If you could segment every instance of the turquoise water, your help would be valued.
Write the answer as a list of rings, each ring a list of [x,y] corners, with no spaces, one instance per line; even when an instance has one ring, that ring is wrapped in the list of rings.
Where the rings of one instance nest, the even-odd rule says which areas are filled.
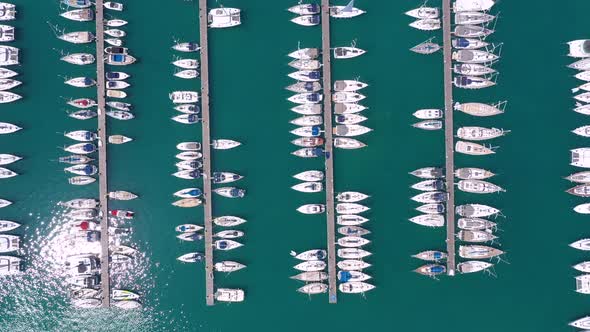
[[[198,83],[173,78],[173,40],[198,40],[197,3],[188,1],[126,1],[127,11],[113,17],[128,20],[126,43],[140,62],[125,69],[132,75],[129,101],[135,105],[136,120],[125,122],[109,120],[109,133],[134,137],[134,143],[109,147],[109,188],[137,192],[142,199],[126,203],[113,202],[112,207],[130,209],[137,213],[130,242],[144,253],[127,270],[114,273],[114,283],[140,291],[145,308],[134,313],[114,310],[78,311],[68,307],[65,282],[58,272],[56,258],[62,247],[63,211],[55,205],[58,201],[97,195],[97,184],[78,189],[69,186],[61,165],[53,161],[64,153],[56,148],[68,143],[61,132],[96,127],[95,121],[80,122],[66,117],[64,99],[95,95],[93,91],[64,86],[62,76],[92,75],[92,69],[64,64],[55,49],[71,52],[92,51],[92,47],[69,45],[56,39],[46,20],[70,31],[92,29],[92,24],[69,22],[59,17],[57,1],[19,0],[16,46],[22,48],[21,80],[25,83],[16,90],[25,97],[21,102],[0,106],[0,121],[15,123],[26,129],[17,134],[0,137],[0,153],[16,153],[26,158],[8,167],[23,175],[0,182],[0,196],[16,203],[0,212],[0,218],[21,221],[25,226],[15,233],[24,235],[27,274],[0,284],[0,327],[17,331],[302,331],[374,329],[416,331],[564,331],[566,322],[587,314],[587,298],[573,292],[575,272],[569,267],[586,257],[568,248],[567,244],[588,234],[585,218],[570,211],[580,201],[562,193],[569,186],[560,178],[575,171],[568,166],[568,149],[586,145],[583,139],[574,137],[568,131],[587,122],[582,116],[571,112],[570,88],[576,84],[567,68],[565,41],[584,37],[589,4],[571,1],[543,7],[531,2],[501,2],[496,9],[502,12],[493,41],[504,41],[498,86],[478,92],[456,91],[456,100],[491,102],[509,100],[506,114],[490,119],[475,119],[456,113],[457,124],[502,127],[513,131],[492,143],[500,147],[495,157],[457,157],[457,166],[486,167],[500,175],[492,180],[509,191],[505,194],[476,198],[457,193],[457,203],[478,201],[500,207],[507,218],[500,221],[501,248],[508,252],[496,268],[497,279],[480,273],[433,281],[410,272],[420,264],[409,256],[424,249],[444,249],[444,230],[427,230],[406,221],[416,214],[408,198],[416,193],[407,188],[416,180],[406,174],[417,167],[444,163],[442,133],[419,132],[411,127],[413,112],[419,108],[442,107],[442,54],[425,57],[410,53],[407,49],[428,38],[428,34],[411,30],[403,12],[419,4],[410,2],[356,1],[368,14],[348,21],[332,21],[333,46],[349,45],[353,39],[368,54],[348,61],[333,61],[333,79],[361,79],[371,85],[365,90],[367,125],[375,131],[361,138],[370,147],[359,151],[335,151],[336,191],[357,190],[370,194],[371,273],[376,289],[364,297],[340,295],[338,305],[329,305],[324,295],[311,298],[294,292],[301,285],[287,278],[294,273],[289,252],[325,246],[325,224],[321,216],[304,216],[294,211],[300,204],[321,202],[324,195],[294,193],[292,174],[323,166],[320,160],[302,160],[289,154],[292,150],[289,119],[295,118],[283,87],[290,84],[287,53],[298,47],[320,46],[320,28],[302,28],[289,22],[291,1],[222,1],[223,6],[243,9],[240,28],[210,31],[212,138],[231,138],[245,143],[238,149],[213,153],[214,170],[237,172],[247,177],[236,184],[249,192],[244,200],[214,199],[214,215],[231,214],[247,218],[245,247],[215,257],[244,262],[249,268],[233,274],[216,276],[217,287],[242,287],[247,294],[244,304],[205,306],[203,266],[178,264],[178,255],[203,248],[175,240],[174,225],[187,222],[202,223],[202,209],[173,209],[171,193],[191,184],[172,177],[176,143],[200,139],[200,126],[183,126],[168,119],[175,114],[167,95],[172,90],[198,89]]]

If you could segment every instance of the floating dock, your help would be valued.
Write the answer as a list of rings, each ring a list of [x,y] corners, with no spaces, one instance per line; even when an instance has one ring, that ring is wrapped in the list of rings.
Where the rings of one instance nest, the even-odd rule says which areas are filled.
[[[443,16],[442,15],[443,34],[443,48],[444,70],[445,127],[445,160],[446,178],[448,197],[446,213],[446,221],[447,229],[446,240],[448,257],[447,262],[447,274],[451,276],[455,275],[455,260],[456,256],[455,249],[455,211],[454,160],[454,138],[453,113],[452,58],[451,29],[451,0],[442,0]]]
[[[332,94],[331,65],[330,30],[329,0],[322,0],[321,6],[322,34],[323,89],[324,91],[324,110],[323,114],[324,118],[325,138],[325,178],[326,206],[328,269],[329,297],[329,303],[337,303],[336,264],[335,212],[334,201],[334,179],[333,156]]]
[[[96,29],[96,52],[97,74],[97,85],[98,123],[98,150],[99,156],[98,160],[99,168],[99,185],[100,211],[103,218],[100,223],[101,227],[101,285],[103,297],[102,302],[102,307],[110,307],[110,286],[109,263],[108,202],[107,193],[108,195],[107,150],[106,107],[105,92],[104,33],[104,12],[103,0],[96,0],[96,11],[95,15]]]
[[[203,183],[204,204],[203,202],[204,214],[205,260],[206,284],[206,304],[210,306],[215,305],[214,292],[214,273],[213,250],[212,195],[211,174],[211,152],[209,98],[208,48],[208,29],[207,25],[208,19],[207,0],[199,0],[199,16],[201,67],[201,101],[202,123]]]

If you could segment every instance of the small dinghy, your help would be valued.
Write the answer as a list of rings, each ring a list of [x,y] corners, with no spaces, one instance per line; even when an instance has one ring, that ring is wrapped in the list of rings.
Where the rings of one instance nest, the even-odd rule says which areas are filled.
[[[324,261],[316,260],[312,260],[308,261],[305,261],[298,264],[293,267],[297,270],[309,272],[317,271],[321,271],[325,269],[327,265]]]
[[[460,180],[457,184],[459,190],[470,193],[485,194],[501,192],[505,192],[506,190],[496,185],[486,181],[478,180]]]
[[[80,111],[73,112],[68,114],[69,117],[80,120],[86,120],[94,118],[97,116],[97,112],[93,110],[78,110]]]
[[[291,141],[292,144],[303,147],[313,147],[322,146],[324,143],[324,139],[320,137],[301,137]]]
[[[432,277],[434,277],[438,275],[446,273],[446,267],[442,265],[436,264],[428,264],[421,266],[414,270],[414,272],[427,276]]]
[[[368,221],[369,221],[369,219],[362,216],[356,215],[338,215],[337,218],[337,223],[338,225],[347,226],[356,226],[364,223]]]
[[[475,76],[456,76],[453,81],[454,85],[459,88],[470,89],[480,89],[490,87],[495,85],[496,83],[488,79]]]
[[[294,276],[292,276],[289,278],[296,280],[307,282],[316,282],[326,280],[328,279],[328,275],[326,272],[320,271],[309,271],[307,272],[302,272]]]
[[[443,125],[443,122],[439,120],[425,120],[411,125],[415,128],[432,131],[434,130],[438,130],[442,129]]]
[[[69,172],[73,174],[85,176],[89,176],[94,175],[98,172],[98,168],[94,165],[91,165],[82,164],[78,165],[75,165],[65,168],[64,167],[64,171]]]
[[[246,220],[242,218],[234,216],[221,216],[223,217],[218,217],[213,219],[213,221],[217,226],[226,227],[233,227],[242,224],[246,222]]]
[[[109,2],[104,2],[104,8],[111,10],[118,11],[123,11],[124,7],[122,3],[107,1]]]
[[[170,101],[171,100],[174,104],[181,103],[194,103],[198,102],[199,98],[199,94],[197,92],[193,91],[175,91],[169,94]]]
[[[126,111],[122,111],[118,110],[114,111],[110,110],[112,111],[107,111],[105,114],[108,116],[118,120],[130,120],[135,118],[134,114],[130,112]]]
[[[60,14],[61,17],[74,21],[82,22],[86,22],[93,21],[94,19],[94,12],[92,9],[88,8],[84,8],[82,9],[77,9],[64,12]]]
[[[96,151],[97,149],[96,145],[95,145],[91,143],[79,143],[77,144],[71,145],[64,148],[65,151],[75,154],[82,154],[80,155],[90,154]]]
[[[490,230],[481,231],[483,230],[460,230],[458,234],[457,233],[457,238],[462,241],[467,242],[479,243],[488,242],[495,240],[498,236],[493,235]]]
[[[223,239],[230,239],[243,237],[245,233],[243,231],[235,230],[226,230],[218,232],[212,235],[215,237]]]
[[[372,131],[372,129],[361,125],[336,125],[333,129],[333,134],[338,136],[347,137],[353,137],[362,135]]]
[[[200,178],[202,174],[201,173],[200,171],[196,170],[179,170],[179,171],[172,174],[173,176],[184,179],[191,180]]]
[[[304,182],[295,185],[291,187],[293,189],[300,192],[308,193],[312,193],[321,192],[323,189],[323,184],[320,182]]]
[[[194,59],[179,59],[172,62],[173,65],[180,68],[190,70],[195,70],[198,68],[199,64],[198,60]]]
[[[413,257],[421,260],[430,261],[434,261],[436,262],[447,259],[448,256],[446,252],[443,252],[435,250],[430,250],[426,251],[423,251],[417,254],[411,256]]]
[[[416,208],[416,210],[422,213],[427,214],[441,214],[445,212],[445,205],[442,203],[429,203],[420,206]]]
[[[347,271],[359,271],[370,267],[372,265],[368,263],[360,260],[350,259],[346,259],[348,260],[341,260],[337,262],[337,265],[339,269]]]
[[[496,228],[496,223],[490,221],[485,219],[479,218],[459,218],[458,221],[458,227],[465,230],[479,230],[492,229]]]
[[[433,179],[440,178],[444,177],[443,169],[438,167],[425,167],[423,168],[417,169],[409,173],[410,174],[419,178],[428,179]]]
[[[4,91],[0,91],[0,104],[5,103],[9,103],[14,102],[21,99],[23,97],[15,93]]]
[[[365,212],[369,210],[370,208],[366,206],[356,203],[337,203],[336,206],[336,212],[340,214],[357,214]]]
[[[184,198],[195,198],[199,197],[203,194],[202,193],[201,189],[197,188],[185,188],[174,193],[173,195],[177,197]]]
[[[357,149],[362,148],[367,146],[366,144],[358,140],[352,138],[342,137],[337,137],[333,139],[334,143],[334,146],[338,148],[345,149]]]
[[[345,236],[364,236],[370,234],[371,232],[366,229],[363,228],[358,226],[343,226],[338,228],[338,233]]]
[[[195,114],[181,114],[170,118],[173,120],[180,123],[185,124],[192,124],[199,123],[202,119]]]
[[[318,147],[313,147],[315,148],[302,148],[291,153],[293,155],[304,158],[311,158],[320,157],[324,156],[324,151],[323,149]]]
[[[10,154],[0,154],[0,165],[8,165],[23,159],[22,157]]]
[[[358,248],[342,248],[337,250],[337,256],[344,259],[361,259],[365,257],[370,256],[372,253],[368,251]]]
[[[473,261],[467,261],[457,264],[457,270],[461,273],[473,273],[482,271],[487,269],[493,266],[493,264],[492,263],[479,261],[471,260]]]
[[[64,136],[76,141],[87,142],[93,141],[97,139],[97,134],[93,132],[84,130],[78,130],[76,131],[75,131],[64,133]]]
[[[413,113],[413,117],[414,116],[419,119],[424,120],[432,120],[439,119],[443,117],[443,111],[439,109],[420,109]]]
[[[420,30],[425,31],[432,31],[437,30],[441,28],[441,23],[440,19],[419,19],[409,24],[410,27]]]
[[[191,263],[203,261],[205,259],[205,255],[201,253],[197,252],[193,252],[195,253],[188,253],[181,256],[177,258],[180,261],[187,263]]]
[[[180,153],[175,156],[178,159],[188,161],[197,160],[202,158],[202,154],[201,152],[193,151],[185,151]]]
[[[14,77],[18,75],[19,74],[15,71],[5,68],[0,68],[0,78],[4,78],[3,79]]]
[[[477,38],[466,38],[460,37],[462,38],[458,38],[452,39],[452,47],[456,49],[479,49],[485,47],[489,45],[490,44],[486,42]]]
[[[366,199],[370,197],[370,196],[359,192],[349,191],[345,192],[342,192],[337,194],[335,199],[339,202],[352,203],[361,201]]]
[[[306,15],[319,14],[321,10],[321,9],[319,4],[300,4],[287,8],[289,12],[300,15]]]
[[[327,251],[322,249],[311,249],[313,250],[309,250],[299,253],[300,254],[295,253],[297,252],[291,251],[290,255],[297,259],[306,261],[323,260],[327,258]]]
[[[124,200],[122,201],[132,200],[138,198],[138,196],[137,195],[130,192],[124,191],[114,191],[108,193],[108,198],[115,200]]]
[[[427,7],[421,6],[421,7],[410,10],[406,12],[404,14],[417,19],[431,19],[438,18],[440,14],[439,13],[439,9],[434,7]]]
[[[80,65],[85,65],[92,64],[96,61],[94,55],[87,53],[73,53],[62,57],[61,60],[71,64]]]
[[[18,176],[18,173],[15,172],[6,168],[0,167],[0,179],[4,179],[13,177]]]
[[[122,144],[127,143],[133,141],[133,139],[122,135],[111,135],[109,136],[108,137],[108,142],[112,144]]]
[[[454,173],[456,177],[460,179],[467,180],[483,180],[494,176],[495,174],[485,169],[468,167],[466,168],[462,168],[456,169]]]
[[[488,29],[482,26],[476,25],[456,25],[453,33],[456,37],[471,38],[482,38],[494,33],[494,30]]]
[[[213,172],[212,177],[212,182],[215,184],[221,184],[234,182],[239,180],[243,178],[244,177],[240,175],[235,173],[229,172]]]
[[[229,273],[232,272],[237,271],[246,267],[246,265],[233,261],[222,261],[217,263],[216,264],[215,262],[214,267],[217,272],[225,272]]]
[[[481,76],[491,74],[496,72],[496,70],[481,64],[471,63],[458,63],[453,66],[453,72],[460,75],[473,76]]]
[[[492,149],[476,143],[462,141],[458,141],[455,145],[455,150],[456,152],[465,154],[470,155],[487,155],[496,153]]]
[[[297,209],[298,212],[305,214],[320,214],[325,212],[325,205],[323,204],[305,204],[307,205],[303,205],[298,208]]]
[[[504,109],[503,107],[507,102],[501,102],[494,105],[490,105],[481,103],[455,103],[454,108],[456,110],[458,110],[470,115],[474,116],[483,117],[492,116],[504,113]]]
[[[411,186],[411,188],[416,190],[423,191],[430,191],[445,190],[446,186],[444,180],[440,179],[428,179],[430,180],[425,180],[417,183]]]
[[[445,223],[445,219],[443,215],[435,214],[422,214],[424,215],[419,215],[411,218],[408,220],[419,225],[425,226],[428,227],[443,227]]]
[[[60,39],[67,42],[75,44],[83,44],[90,43],[94,41],[95,37],[93,33],[89,31],[77,31],[75,32],[66,33],[58,36],[56,36]]]
[[[322,132],[322,128],[319,126],[308,126],[304,127],[300,127],[290,131],[293,134],[302,137],[315,137],[319,136]]]
[[[294,175],[293,177],[296,179],[303,181],[309,181],[307,182],[314,181],[321,181],[324,179],[324,175],[323,171],[315,170],[311,170],[309,171],[305,171]]]
[[[229,198],[243,198],[247,192],[243,189],[242,189],[234,187],[220,187],[222,188],[217,188],[212,191],[221,196]]]
[[[176,147],[178,150],[185,151],[200,151],[202,146],[200,142],[180,142],[182,143],[178,143]]]
[[[335,59],[347,59],[357,57],[362,55],[366,53],[366,51],[362,49],[354,47],[337,47],[333,49],[333,55]]]
[[[200,46],[196,43],[192,42],[181,42],[183,43],[178,43],[171,47],[173,49],[180,52],[195,52],[200,50]]]
[[[352,248],[359,247],[363,246],[370,243],[370,241],[361,237],[357,236],[347,236],[339,238],[337,242],[339,246]]]
[[[175,164],[175,166],[182,170],[197,170],[202,168],[202,161],[192,160],[190,161],[181,161]]]
[[[467,204],[463,205],[456,206],[456,213],[463,217],[473,217],[477,218],[486,217],[492,216],[500,213],[500,210],[497,209],[490,206],[479,204]]]
[[[321,21],[320,16],[321,15],[302,15],[291,19],[291,22],[295,23],[302,26],[314,26],[319,25]]]
[[[75,176],[68,179],[68,183],[72,185],[79,185],[79,186],[83,185],[87,185],[95,182],[96,180],[95,178],[88,176]]]
[[[21,226],[19,223],[13,221],[5,220],[0,220],[0,232],[6,232],[11,231]]]
[[[459,257],[467,259],[485,259],[495,257],[503,254],[504,252],[501,250],[491,247],[479,245],[460,245],[459,248]]]

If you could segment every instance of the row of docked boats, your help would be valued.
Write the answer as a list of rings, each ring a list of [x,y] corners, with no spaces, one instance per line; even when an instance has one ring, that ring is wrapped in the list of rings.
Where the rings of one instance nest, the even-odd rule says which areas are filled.
[[[300,2],[296,5],[288,8],[288,11],[298,16],[292,19],[291,22],[303,26],[315,26],[321,24],[321,6],[315,3],[305,4]],[[358,8],[354,7],[354,0],[352,0],[345,6],[329,6],[329,16],[333,18],[352,18],[363,14],[366,12]]]
[[[5,23],[16,19],[16,6],[10,3],[0,2],[0,103],[9,103],[21,99],[21,95],[8,91],[22,84],[14,78],[18,73],[6,67],[19,64],[19,49],[4,44],[15,41],[15,28]],[[20,223],[12,220],[7,220],[0,217],[0,276],[8,276],[22,273],[24,266],[23,258],[16,256],[21,247],[21,236],[7,233],[17,230],[21,225]],[[8,168],[11,165],[22,159],[22,157],[0,151],[0,183],[3,179],[14,178],[20,174]],[[14,133],[22,129],[18,126],[10,123],[0,122],[0,136]],[[13,205],[11,201],[1,198],[4,193],[0,193],[0,209]]]

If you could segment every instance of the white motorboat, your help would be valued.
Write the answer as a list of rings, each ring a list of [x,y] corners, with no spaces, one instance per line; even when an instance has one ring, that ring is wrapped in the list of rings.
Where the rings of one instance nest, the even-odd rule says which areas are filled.
[[[301,104],[303,105],[298,105],[290,109],[294,112],[303,115],[317,115],[322,114],[322,105],[320,104]],[[306,83],[311,83],[309,82],[303,82]]]
[[[242,218],[234,216],[224,216],[220,217],[213,218],[213,222],[217,225],[223,227],[233,227],[241,224],[246,222],[246,220]]]
[[[185,79],[193,79],[199,76],[199,72],[197,70],[193,69],[186,69],[184,70],[179,71],[175,73],[174,72],[174,76]]]
[[[367,97],[363,95],[355,92],[350,92],[341,91],[333,93],[332,98],[333,102],[336,103],[356,103],[366,98]]]
[[[369,219],[362,216],[356,215],[338,215],[337,218],[337,223],[338,225],[347,226],[356,226],[364,223],[368,221],[369,221]]]
[[[127,191],[123,191],[119,190],[121,191],[116,191],[108,192],[107,196],[109,199],[125,201],[132,200],[138,198],[138,195],[132,193]]]
[[[477,38],[484,38],[494,33],[494,30],[489,29],[479,25],[456,25],[453,33],[454,35],[461,38],[470,38],[468,39]],[[477,44],[473,44],[474,46]],[[475,48],[470,48],[473,49]]]
[[[0,234],[0,253],[4,253],[16,251],[16,250],[20,249],[20,237],[15,235]]]
[[[372,278],[371,276],[362,272],[358,271],[354,271],[340,270],[342,271],[338,271],[337,276],[338,281],[342,283],[349,282],[360,282],[368,280]]]
[[[240,247],[244,245],[236,241],[227,239],[222,239],[224,240],[216,240],[213,245],[215,249],[225,251],[232,250]]]
[[[126,32],[122,30],[118,29],[106,29],[108,30],[104,30],[104,34],[115,38],[125,37],[126,36]]]
[[[127,93],[119,90],[106,90],[106,95],[107,97],[116,98],[122,99],[127,97]]]
[[[182,42],[176,44],[172,46],[172,50],[173,49],[180,52],[196,52],[200,50],[200,46],[196,43],[192,42]]]
[[[57,37],[60,39],[67,42],[75,44],[84,44],[93,42],[95,37],[92,32],[88,31],[75,31],[77,32],[72,32],[63,34]]]
[[[456,63],[453,67],[453,72],[460,75],[475,76],[480,76],[492,74],[496,72],[496,70],[492,68],[485,65],[474,63]]]
[[[574,77],[580,80],[588,82],[590,81],[590,72],[589,70],[585,70],[587,71],[584,71],[577,73]]]
[[[364,238],[357,236],[346,236],[338,239],[337,242],[339,246],[351,248],[361,247],[370,243],[370,241]]]
[[[316,70],[320,69],[322,65],[320,61],[318,60],[312,59],[308,60],[296,59],[288,63],[288,65],[296,69],[301,70]],[[293,91],[296,92],[300,92],[298,91]],[[303,92],[305,91],[300,91]]]
[[[321,22],[320,15],[302,15],[291,19],[291,22],[303,26],[315,26],[320,24]]]
[[[419,30],[426,31],[432,31],[437,30],[441,28],[441,20],[439,19],[419,19],[409,24],[409,26]]]
[[[478,180],[473,180],[460,180],[457,184],[459,190],[470,193],[484,194],[501,192],[505,192],[506,190],[496,185],[486,181]]]
[[[120,81],[118,80],[116,81],[107,81],[105,85],[106,88],[108,89],[112,89],[116,90],[120,89],[124,89],[130,86],[130,84],[124,81]]]
[[[574,149],[570,150],[571,154],[571,160],[570,165],[585,168],[590,168],[590,148],[576,148],[578,149]]]
[[[442,168],[436,167],[423,167],[425,168],[420,168],[408,173],[419,178],[428,179],[433,179],[440,178],[444,177],[444,174]]]
[[[467,261],[457,264],[457,270],[461,273],[473,273],[482,271],[487,269],[493,266],[493,264],[492,263],[479,261],[471,260],[473,261]]]
[[[569,68],[577,70],[584,71],[590,70],[590,58],[584,58],[582,59],[577,61],[567,66]]]
[[[414,18],[419,19],[434,19],[439,17],[440,13],[439,14],[439,9],[435,7],[427,7],[421,6],[421,7],[410,10],[404,13],[407,15]]]
[[[324,175],[323,171],[315,170],[311,170],[309,171],[305,171],[294,175],[293,177],[298,180],[311,182],[312,181],[321,181],[324,179]]]
[[[64,136],[70,138],[70,139],[82,142],[89,142],[97,139],[97,134],[93,132],[84,130],[76,130],[78,131],[73,131],[64,133]]]
[[[319,137],[322,132],[322,130],[320,126],[303,126],[305,127],[300,127],[290,131],[290,133],[291,133],[297,136],[304,137]]]
[[[358,271],[362,270],[371,266],[372,265],[368,263],[361,260],[349,259],[345,260],[341,260],[337,262],[337,265],[339,269],[347,271]]]
[[[453,48],[458,49],[479,49],[485,47],[489,45],[490,44],[478,38],[470,38],[458,37],[460,38],[456,38],[452,39],[452,44]]]
[[[432,131],[434,130],[438,130],[442,129],[443,125],[443,122],[439,120],[425,120],[412,124],[413,127],[420,129]]]
[[[171,93],[170,92],[169,97],[173,103],[195,103],[199,101],[199,95],[197,92],[193,91],[175,91]]]
[[[356,214],[368,211],[370,208],[366,206],[356,203],[337,203],[336,206],[336,212],[340,214]]]
[[[360,104],[352,103],[338,103],[334,105],[334,114],[351,114],[360,112],[368,108]]]
[[[362,55],[366,53],[366,51],[362,49],[354,47],[337,47],[333,49],[333,55],[335,59],[347,59],[357,57]]]
[[[461,139],[477,141],[487,140],[496,138],[504,135],[509,132],[505,130],[496,128],[489,128],[473,126],[466,126],[458,128],[457,133],[457,137]]]
[[[105,114],[108,116],[118,120],[129,120],[134,119],[134,114],[130,112],[126,111],[121,111],[117,110],[115,111],[107,111]]]
[[[354,6],[354,0],[352,0],[345,6],[330,6],[329,9],[329,13],[330,17],[337,18],[352,18],[363,14],[367,12],[362,10],[355,7]]]
[[[15,71],[11,70],[7,68],[0,68],[0,78],[4,79],[11,78],[18,75],[19,74]]]
[[[414,116],[419,119],[424,120],[430,120],[441,119],[443,116],[443,111],[439,109],[420,109],[413,113],[413,117]]]
[[[368,86],[368,84],[359,81],[353,80],[338,80],[334,82],[333,87],[334,91],[339,92],[354,92],[364,88]]]
[[[0,199],[0,208],[4,208],[12,204],[12,202],[4,199]]]
[[[108,138],[108,143],[115,144],[124,144],[133,141],[133,139],[129,137],[122,135],[109,135]]]
[[[8,103],[16,101],[22,98],[23,97],[19,95],[11,92],[5,91],[0,91],[0,104],[4,103]],[[0,130],[1,132],[1,127]]]
[[[3,165],[8,165],[23,159],[22,157],[10,154],[0,154],[0,166]]]
[[[321,192],[323,189],[323,184],[320,182],[304,182],[295,185],[291,187],[293,189],[300,192],[308,193],[312,193]]]
[[[497,209],[490,206],[479,204],[463,204],[465,205],[460,205],[456,207],[456,213],[462,217],[477,218],[486,217],[496,215],[500,213],[500,210]]]
[[[4,2],[0,2],[0,21],[7,21],[14,20],[16,15],[16,12],[15,5],[8,3]]]
[[[313,250],[309,250],[299,253],[299,254],[293,251],[291,251],[290,255],[297,259],[307,261],[319,261],[324,259],[327,258],[327,251],[322,249],[311,249]]]
[[[208,26],[212,28],[227,28],[236,26],[241,24],[241,18],[240,9],[234,8],[230,8],[222,7],[220,8],[214,8],[209,10],[208,17]]]
[[[11,231],[21,226],[19,223],[13,221],[5,220],[0,220],[0,232],[6,232]]]
[[[437,214],[422,214],[424,215],[419,215],[411,218],[409,219],[410,221],[419,225],[430,227],[443,227],[445,223],[445,219],[443,215]]]
[[[300,93],[292,96],[288,98],[289,101],[293,103],[302,104],[315,104],[320,103],[323,99],[323,94],[315,92],[313,93]]]
[[[245,294],[244,296],[244,291],[240,289],[236,289],[218,288],[214,294],[215,300],[222,302],[241,302],[244,300]]]
[[[491,21],[495,19],[495,16],[483,12],[473,11],[467,11],[463,12],[459,12],[454,15],[454,21],[456,25],[472,25],[483,24]]]
[[[455,76],[453,83],[456,87],[460,88],[469,89],[480,89],[490,87],[495,85],[495,82],[486,78],[475,76],[466,76],[460,75],[462,76]]]
[[[0,25],[0,42],[10,42],[15,40],[15,31],[14,27],[7,25]]]
[[[213,237],[224,239],[231,239],[243,237],[246,234],[242,231],[236,230],[225,230],[223,231],[218,232],[214,234],[213,233]]]
[[[344,137],[335,137],[333,141],[335,147],[343,149],[357,149],[362,148],[367,146],[366,144],[358,140],[352,138]]]
[[[125,6],[121,3],[109,1],[108,2],[104,2],[104,8],[111,10],[118,11],[123,11],[124,7]]]
[[[319,14],[321,10],[321,8],[319,4],[300,4],[287,8],[289,12],[300,15],[306,15]]]
[[[105,25],[108,27],[120,27],[128,24],[128,22],[124,20],[118,19],[116,19],[106,20]],[[116,36],[114,37],[118,37],[120,36]]]
[[[234,148],[241,145],[241,143],[237,141],[226,139],[214,139],[216,140],[212,140],[212,148],[218,150],[225,150]]]
[[[483,180],[494,176],[495,174],[487,170],[479,168],[468,167],[466,168],[462,168],[456,169],[454,173],[456,177],[460,179],[467,180]]]
[[[428,179],[428,180],[424,180],[414,184],[410,187],[413,189],[421,191],[431,191],[444,190],[446,189],[446,185],[443,179]]]
[[[201,152],[191,151],[183,151],[175,156],[177,159],[190,161],[193,160],[197,160],[202,158],[202,154]]]
[[[109,65],[124,66],[132,64],[136,62],[137,60],[136,58],[130,55],[126,54],[107,54],[107,59],[106,57],[105,63]]]
[[[580,204],[574,207],[574,211],[581,214],[590,214],[590,203],[582,203],[584,204]]]
[[[493,53],[479,50],[457,50],[452,53],[452,60],[459,62],[471,64],[475,64],[488,63],[496,60],[500,57]]]
[[[586,251],[590,251],[590,239],[586,238],[587,239],[582,239],[574,242],[570,244],[570,247],[581,250]]]
[[[584,137],[590,137],[590,125],[585,125],[572,130],[572,133]]]
[[[195,114],[181,114],[170,118],[174,121],[184,124],[192,124],[199,123],[202,119]]]
[[[128,290],[117,289],[113,289],[111,293],[111,300],[117,301],[130,300],[134,300],[139,299],[140,295],[136,293]]]
[[[300,70],[302,71],[298,71],[288,74],[289,77],[298,81],[305,82],[315,82],[320,80],[321,78],[321,73],[322,72],[318,71]]]
[[[298,264],[293,267],[297,270],[309,272],[317,271],[321,271],[325,269],[327,265],[324,261],[318,260],[308,260],[310,261],[305,261]]]
[[[302,48],[304,49],[299,49],[288,54],[289,57],[302,60],[310,60],[315,59],[319,57],[320,51],[318,48]]]
[[[361,125],[356,124],[358,125],[336,125],[333,129],[333,133],[338,136],[349,137],[359,136],[367,133],[371,131],[372,131],[372,129]]]
[[[455,151],[459,153],[470,155],[479,155],[477,156],[494,154],[496,152],[490,148],[489,148],[477,143],[461,141],[457,141],[455,145]]]
[[[370,197],[370,196],[360,192],[350,191],[345,191],[347,192],[342,192],[337,194],[335,199],[339,202],[353,203],[361,201],[366,199]]]
[[[358,248],[342,248],[337,250],[337,256],[344,259],[361,259],[365,257],[370,256],[372,253],[368,251]]]
[[[323,124],[323,116],[316,115],[313,115],[309,116],[303,116],[290,121],[290,123],[299,126],[310,126],[319,125]]]
[[[307,205],[303,205],[298,208],[297,209],[298,212],[305,214],[320,214],[325,212],[325,205],[323,204],[305,204]]]
[[[491,230],[460,230],[457,235],[457,238],[462,241],[467,242],[478,243],[489,242],[494,240],[498,237],[492,234]]]
[[[456,0],[453,4],[453,10],[455,13],[460,12],[485,11],[487,11],[495,4],[494,0]]]
[[[80,65],[86,65],[91,64],[95,62],[95,58],[94,55],[87,53],[73,53],[62,57],[61,60],[71,64]]]
[[[492,247],[479,245],[460,245],[459,248],[459,255],[461,258],[472,259],[483,259],[495,257],[503,254],[503,251]]]
[[[20,81],[12,79],[0,79],[0,91],[2,91],[9,90],[22,84]]]
[[[138,301],[134,300],[125,300],[121,301],[113,301],[111,305],[120,309],[128,310],[141,308],[142,304]]]
[[[237,271],[246,267],[246,265],[233,261],[222,261],[214,264],[214,267],[217,272],[225,272],[230,273],[236,271]]]
[[[474,116],[483,117],[492,116],[504,113],[504,107],[507,102],[502,102],[492,105],[480,103],[454,103],[454,109],[458,110],[470,115]]]
[[[424,204],[416,208],[416,210],[424,214],[441,214],[445,212],[445,205],[442,203],[427,203],[429,204]]]

